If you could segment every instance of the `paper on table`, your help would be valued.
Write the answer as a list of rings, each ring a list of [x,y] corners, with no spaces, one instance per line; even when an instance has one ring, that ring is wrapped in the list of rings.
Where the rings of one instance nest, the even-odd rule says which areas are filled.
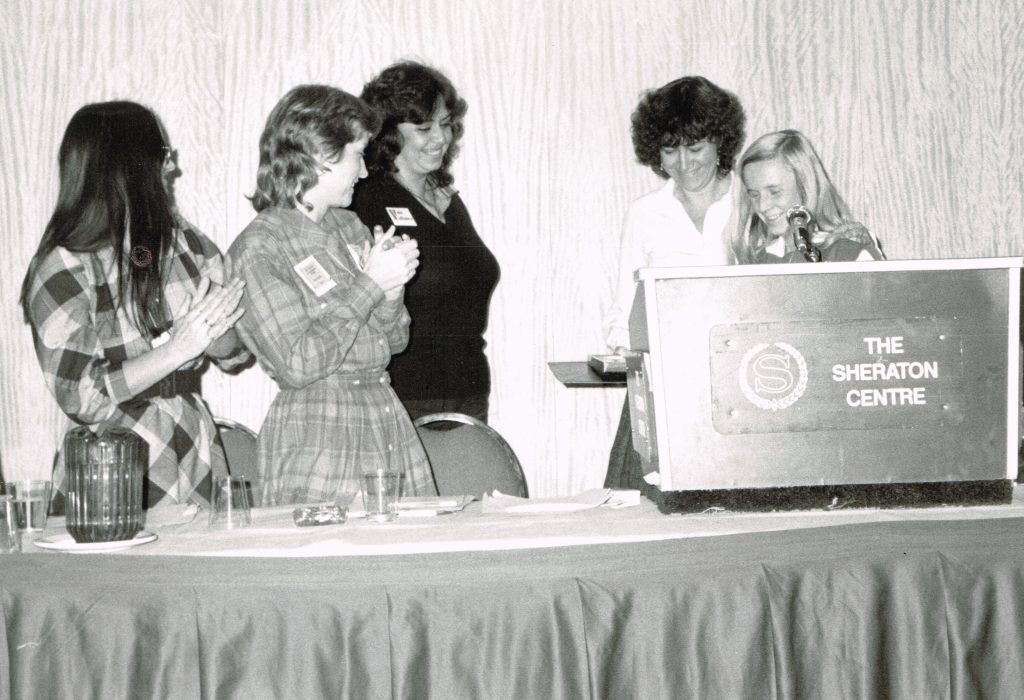
[[[399,517],[425,517],[461,511],[475,499],[472,495],[437,497],[427,496],[409,496],[400,498],[397,507]],[[349,518],[359,518],[365,516],[365,510],[355,506],[349,510]]]
[[[443,510],[460,509],[464,507],[473,500],[473,496],[409,496],[401,497],[397,505],[398,511],[409,510],[418,510],[422,509]]]
[[[639,491],[617,491],[605,488],[591,489],[570,497],[540,498],[523,498],[507,495],[495,490],[492,495],[484,495],[482,513],[544,513],[571,512],[606,505],[613,507],[622,507],[639,504]]]
[[[622,489],[620,490],[612,490],[612,494],[608,501],[603,506],[611,508],[619,508],[639,506],[641,494],[640,490],[636,489]]]
[[[402,497],[397,506],[399,518],[414,517],[425,517],[456,512],[463,509],[474,500],[473,496],[465,495],[464,496],[432,497]]]

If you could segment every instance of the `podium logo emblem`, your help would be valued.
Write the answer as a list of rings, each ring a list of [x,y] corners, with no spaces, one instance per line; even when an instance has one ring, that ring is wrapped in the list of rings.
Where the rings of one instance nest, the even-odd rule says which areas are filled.
[[[740,386],[747,399],[756,406],[764,410],[776,411],[784,409],[792,405],[803,395],[808,383],[808,370],[806,361],[800,352],[789,343],[777,342],[773,344],[759,343],[750,348],[741,361],[739,371]]]

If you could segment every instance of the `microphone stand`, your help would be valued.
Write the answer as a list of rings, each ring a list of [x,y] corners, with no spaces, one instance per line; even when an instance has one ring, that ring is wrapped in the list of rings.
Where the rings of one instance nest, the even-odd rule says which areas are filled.
[[[810,231],[812,220],[810,213],[804,206],[798,205],[789,209],[786,213],[787,221],[792,231],[794,245],[803,255],[807,262],[821,262],[821,251],[812,243]]]

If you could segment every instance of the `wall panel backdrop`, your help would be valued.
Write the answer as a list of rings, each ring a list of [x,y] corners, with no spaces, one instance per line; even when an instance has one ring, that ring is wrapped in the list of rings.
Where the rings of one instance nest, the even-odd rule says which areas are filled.
[[[268,110],[287,89],[300,82],[327,82],[357,93],[372,74],[400,57],[426,60],[449,74],[471,106],[455,178],[478,229],[503,266],[487,337],[494,376],[492,421],[519,452],[535,495],[563,494],[600,484],[623,390],[566,390],[550,374],[545,363],[602,351],[601,312],[611,296],[621,218],[628,202],[659,183],[634,161],[628,119],[641,91],[685,74],[702,74],[737,93],[748,110],[750,138],[776,128],[795,127],[808,133],[858,216],[882,238],[891,259],[1021,255],[1022,192],[1024,188],[1024,38],[1019,20],[1024,2],[993,0],[957,3],[824,0],[817,2],[740,0],[308,0],[142,0],[5,0],[0,6],[0,215],[4,255],[0,257],[0,458],[7,475],[45,475],[66,423],[46,392],[17,303],[20,281],[50,213],[57,188],[56,150],[70,115],[85,102],[125,97],[149,104],[161,115],[180,154],[176,195],[183,214],[225,249],[254,214],[244,196],[253,190],[259,132]],[[276,389],[260,370],[252,368],[235,378],[210,371],[203,390],[214,411],[258,428]]]

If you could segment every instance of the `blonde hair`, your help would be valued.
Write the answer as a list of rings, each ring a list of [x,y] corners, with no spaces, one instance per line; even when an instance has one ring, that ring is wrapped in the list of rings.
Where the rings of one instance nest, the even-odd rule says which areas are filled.
[[[749,146],[739,159],[737,170],[742,182],[745,167],[751,164],[775,159],[794,174],[801,202],[810,212],[819,229],[829,231],[853,221],[849,208],[836,189],[812,144],[801,132],[794,130],[782,130],[762,135]],[[744,264],[760,262],[768,241],[766,225],[755,213],[753,204],[745,189],[741,197],[738,225],[733,237],[733,250],[739,263]]]

